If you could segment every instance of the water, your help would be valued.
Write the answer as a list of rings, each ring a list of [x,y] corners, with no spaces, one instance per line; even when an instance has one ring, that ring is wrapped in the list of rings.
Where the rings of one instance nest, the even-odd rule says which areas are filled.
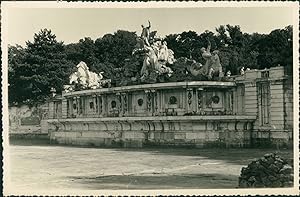
[[[263,151],[239,149],[228,150],[216,149],[116,149],[84,148],[60,146],[35,146],[13,145],[9,147],[11,184],[13,185],[15,191],[27,189],[26,190],[34,191],[40,189],[50,190],[63,189],[97,190],[104,189],[184,189],[191,188],[195,189],[206,188],[233,188],[237,187],[239,174],[242,167],[247,165],[251,160],[271,151],[265,150]],[[292,151],[282,151],[283,155],[292,157]]]

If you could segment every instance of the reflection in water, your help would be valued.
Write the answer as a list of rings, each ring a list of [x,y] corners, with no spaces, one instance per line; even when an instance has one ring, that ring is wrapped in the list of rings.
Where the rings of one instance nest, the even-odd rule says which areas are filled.
[[[240,150],[200,149],[112,149],[86,148],[55,146],[10,146],[11,180],[15,189],[93,189],[154,189],[203,188],[236,188],[241,167],[245,166],[253,159],[269,151],[245,150]],[[287,154],[292,157],[290,151],[283,154]]]

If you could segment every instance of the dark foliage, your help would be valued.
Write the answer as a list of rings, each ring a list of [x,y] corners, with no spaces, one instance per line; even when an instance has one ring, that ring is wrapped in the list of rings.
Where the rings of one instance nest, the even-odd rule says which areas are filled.
[[[25,47],[18,46],[9,46],[9,53],[8,58],[9,62],[9,103],[30,103],[42,101],[50,94],[50,88],[54,87],[58,93],[61,92],[63,85],[68,83],[68,77],[75,67],[81,61],[86,62],[91,71],[97,72],[104,71],[104,77],[112,80],[112,85],[117,86],[137,84],[140,83],[140,71],[142,66],[143,60],[141,56],[133,56],[132,52],[137,42],[137,37],[136,33],[123,30],[119,30],[112,34],[107,34],[100,38],[93,40],[87,37],[78,41],[80,42],[64,45],[63,43],[56,40],[56,36],[50,30],[44,29],[34,35],[34,42],[27,42]],[[254,69],[261,69],[281,65],[292,71],[292,25],[282,29],[277,29],[266,35],[255,33],[251,34],[243,33],[239,26],[226,25],[216,28],[216,34],[210,31],[205,31],[202,33],[191,31],[167,35],[164,40],[168,42],[168,47],[174,51],[175,57],[178,61],[171,67],[174,72],[173,76],[168,79],[163,79],[160,81],[174,81],[197,80],[192,77],[180,63],[183,57],[205,64],[204,60],[201,56],[200,49],[208,46],[208,39],[211,44],[211,50],[219,50],[219,55],[224,72],[230,70],[232,74],[238,74],[239,69],[242,67]]]

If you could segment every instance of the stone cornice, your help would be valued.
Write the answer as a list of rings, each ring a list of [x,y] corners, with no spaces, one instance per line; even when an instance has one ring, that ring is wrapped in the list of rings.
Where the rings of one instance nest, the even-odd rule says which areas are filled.
[[[233,87],[235,86],[235,82],[231,82],[211,81],[190,81],[188,82],[177,82],[163,83],[147,84],[139,85],[127,86],[108,88],[104,88],[92,90],[84,90],[65,93],[63,93],[63,97],[71,97],[81,95],[104,94],[107,93],[112,93],[128,91],[143,91],[148,90],[169,89],[190,88],[196,87],[199,88],[213,87],[214,88],[228,88]]]
[[[236,122],[244,121],[248,121],[252,122],[256,120],[256,116],[250,115],[225,115],[215,116],[208,115],[206,116],[158,116],[136,117],[115,117],[93,118],[80,118],[58,119],[51,119],[47,120],[49,123],[54,122],[120,122],[126,122],[145,121],[176,121],[214,121],[238,121]]]

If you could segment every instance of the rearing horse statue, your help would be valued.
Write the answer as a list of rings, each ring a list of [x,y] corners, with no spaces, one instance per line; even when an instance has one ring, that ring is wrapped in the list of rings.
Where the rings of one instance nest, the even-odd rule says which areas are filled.
[[[173,71],[168,67],[158,61],[158,58],[153,48],[151,47],[145,47],[146,52],[145,57],[143,62],[143,66],[141,70],[142,79],[150,74],[149,71],[154,71],[158,73],[159,75],[164,74],[169,74],[169,75],[173,73]]]

